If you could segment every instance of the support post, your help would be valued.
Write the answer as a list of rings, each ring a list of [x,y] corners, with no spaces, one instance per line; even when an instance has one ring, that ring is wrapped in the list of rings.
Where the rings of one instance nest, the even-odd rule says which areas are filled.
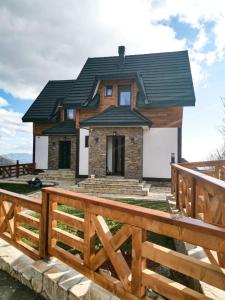
[[[48,216],[49,202],[49,194],[45,191],[42,190],[42,204],[40,220],[40,231],[39,240],[40,238],[39,244],[40,242],[39,247],[40,257],[43,258],[47,258],[48,256],[48,232],[49,220]]]
[[[17,160],[16,163],[16,177],[18,178],[20,174],[18,173],[20,172],[19,167],[19,160]]]

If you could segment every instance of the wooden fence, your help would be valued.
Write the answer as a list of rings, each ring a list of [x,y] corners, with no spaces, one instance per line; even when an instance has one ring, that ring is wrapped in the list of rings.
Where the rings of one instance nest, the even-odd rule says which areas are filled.
[[[34,172],[34,165],[33,163],[29,163],[19,164],[19,161],[17,161],[17,163],[13,165],[0,166],[0,179],[5,178],[14,177],[18,177],[22,175],[33,174]]]
[[[161,264],[185,275],[203,281],[225,291],[225,270],[221,266],[225,267],[225,228],[205,223],[201,221],[187,217],[175,216],[168,213],[85,195],[54,188],[43,188],[41,200],[32,199],[2,190],[0,190],[0,236],[33,258],[55,256],[106,289],[123,299],[151,299],[146,296],[146,290],[149,288],[169,299],[211,299],[151,269],[151,262]],[[150,232],[190,243],[216,253],[220,258],[220,266],[204,262],[159,245],[148,239]],[[131,257],[128,261],[124,255],[123,245],[126,241],[128,244]],[[111,264],[115,272],[111,273],[102,271],[106,262]],[[108,223],[114,221],[119,225],[116,231],[111,232]],[[78,217],[73,214],[75,209],[81,215]]]

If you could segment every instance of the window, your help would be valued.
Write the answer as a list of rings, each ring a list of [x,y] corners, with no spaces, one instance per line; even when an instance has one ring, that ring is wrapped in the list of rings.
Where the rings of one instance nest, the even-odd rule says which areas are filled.
[[[68,108],[66,111],[66,119],[69,120],[74,120],[75,118],[75,109],[71,108]]]
[[[89,136],[85,136],[85,148],[89,147]]]
[[[111,86],[106,86],[105,89],[105,96],[108,97],[112,97],[113,91],[113,87]]]
[[[122,106],[130,106],[131,104],[131,87],[129,86],[120,86],[118,87],[118,91],[119,105]]]

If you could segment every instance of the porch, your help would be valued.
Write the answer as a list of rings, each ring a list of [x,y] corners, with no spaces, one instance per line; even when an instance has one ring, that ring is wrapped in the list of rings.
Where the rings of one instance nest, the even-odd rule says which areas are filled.
[[[0,230],[2,238],[35,260],[52,256],[56,257],[121,299],[150,299],[146,293],[150,289],[169,299],[213,299],[167,277],[152,270],[150,262],[155,262],[177,271],[184,275],[204,282],[220,290],[225,292],[225,211],[224,198],[225,194],[224,169],[225,161],[216,161],[191,164],[172,165],[172,194],[175,198],[179,216],[142,207],[138,207],[109,200],[53,188],[43,188],[41,199],[34,199],[1,190],[0,195],[1,208],[0,213]],[[158,234],[201,247],[209,258],[207,262],[186,255],[149,241],[149,233]],[[110,261],[114,269],[115,273],[103,272],[102,267],[106,261]],[[109,220],[117,222],[121,225],[112,233],[109,228]],[[124,257],[123,244],[126,244],[131,255],[128,262]],[[80,217],[75,216],[69,212],[75,209],[80,212]],[[62,205],[68,207],[68,211],[64,212],[60,209]],[[64,225],[63,229],[58,227],[59,223]],[[68,248],[61,246],[66,244]]]

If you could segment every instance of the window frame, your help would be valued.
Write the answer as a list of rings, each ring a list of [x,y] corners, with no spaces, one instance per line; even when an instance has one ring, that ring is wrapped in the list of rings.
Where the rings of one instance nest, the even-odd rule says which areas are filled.
[[[105,97],[112,97],[113,95],[113,85],[105,85],[105,92],[104,93]],[[107,93],[108,89],[111,89],[112,92],[111,95],[108,95]]]
[[[71,107],[67,107],[66,109],[65,107],[65,120],[74,120],[75,122],[76,116],[75,118],[76,113],[76,109]],[[69,118],[68,115],[69,117],[68,110],[73,110],[73,118]]]
[[[132,98],[131,85],[119,85],[118,88],[118,106],[124,106],[129,107],[131,106]],[[121,104],[121,90],[127,92],[125,91],[129,91],[130,93],[130,104],[127,105]]]

